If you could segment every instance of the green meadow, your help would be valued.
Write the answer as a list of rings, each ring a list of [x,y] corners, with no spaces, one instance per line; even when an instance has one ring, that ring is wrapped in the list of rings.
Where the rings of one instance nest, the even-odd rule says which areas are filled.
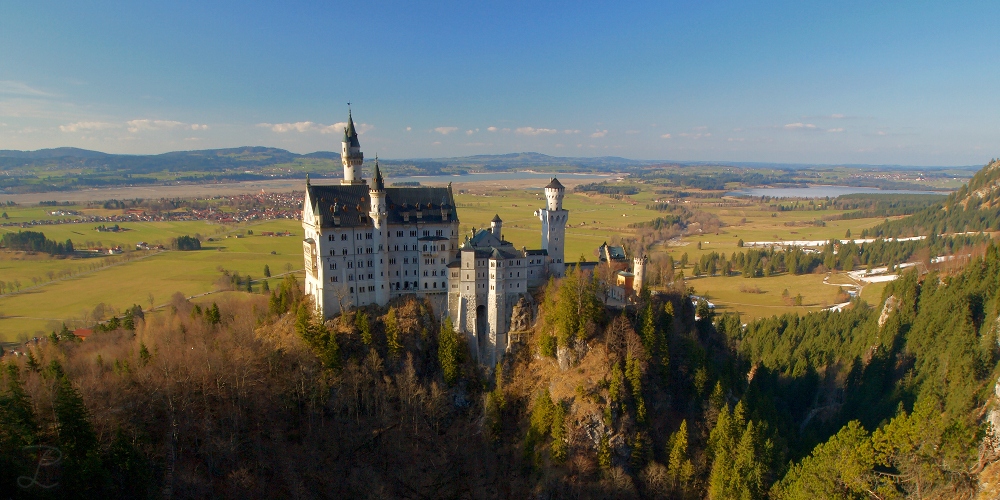
[[[0,251],[0,282],[21,282],[21,293],[0,295],[0,341],[12,341],[45,333],[60,327],[63,322],[80,326],[93,320],[95,307],[101,304],[115,312],[137,303],[146,308],[165,304],[176,291],[191,297],[223,289],[221,268],[261,279],[265,263],[274,274],[301,269],[301,226],[297,220],[279,220],[237,225],[225,225],[204,221],[121,223],[127,232],[97,232],[94,224],[63,224],[30,227],[57,241],[72,240],[77,248],[122,246],[129,256],[101,256],[65,258]],[[716,232],[689,235],[677,241],[656,246],[655,252],[667,252],[676,259],[686,252],[692,262],[706,252],[738,252],[737,240],[752,241],[843,238],[848,229],[854,236],[883,219],[827,220],[824,225],[815,225],[813,221],[838,215],[842,212],[831,210],[777,212],[759,204],[737,207],[718,205],[724,200],[694,199],[687,204],[691,209],[714,213],[725,225]],[[806,313],[835,303],[839,287],[823,284],[824,275],[789,276],[781,275],[768,278],[714,277],[691,279],[686,284],[715,302],[721,311],[739,311],[746,319],[788,312]],[[581,256],[592,262],[601,243],[636,231],[627,225],[651,220],[664,214],[645,207],[658,197],[648,187],[638,194],[620,201],[604,195],[567,192],[563,205],[570,211],[566,245],[566,260],[575,261]],[[541,223],[533,212],[545,205],[542,189],[500,189],[487,192],[456,192],[462,240],[474,228],[488,227],[495,213],[502,217],[504,237],[518,247],[539,248]],[[62,217],[48,215],[52,210],[75,210],[87,215],[111,215],[122,211],[76,207],[15,207],[4,207],[11,223]],[[203,239],[202,251],[134,251],[136,242],[167,245],[177,236],[198,234]],[[865,286],[861,297],[872,303],[878,302],[883,284]],[[792,296],[802,293],[803,306],[789,305],[781,294],[786,288]],[[263,231],[291,231],[291,237],[260,237]],[[757,286],[764,293],[739,292],[740,285]],[[0,227],[0,232],[20,230],[15,227]]]

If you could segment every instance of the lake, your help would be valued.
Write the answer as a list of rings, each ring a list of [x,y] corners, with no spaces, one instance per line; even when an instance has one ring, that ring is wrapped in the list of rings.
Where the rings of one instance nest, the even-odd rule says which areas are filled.
[[[561,180],[592,181],[596,182],[612,179],[616,176],[609,174],[563,173],[557,173],[522,171],[516,172],[474,173],[463,175],[411,176],[403,177],[385,176],[386,183],[390,184],[398,182],[419,182],[423,184],[445,184],[449,182],[460,183],[536,180],[540,181],[539,188],[547,184],[550,178],[554,176]]]
[[[823,185],[814,185],[809,187],[799,188],[749,188],[728,192],[726,196],[745,196],[758,197],[765,196],[777,198],[833,198],[848,194],[919,194],[948,195],[948,192],[925,191],[915,190],[885,190],[868,187],[834,186]]]

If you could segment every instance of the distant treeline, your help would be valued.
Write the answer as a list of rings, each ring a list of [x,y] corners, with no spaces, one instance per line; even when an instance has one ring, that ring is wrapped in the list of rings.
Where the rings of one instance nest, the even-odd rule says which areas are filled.
[[[947,195],[903,194],[851,194],[839,196],[831,202],[832,209],[852,211],[841,215],[841,219],[849,219],[911,215],[930,206],[945,200]]]
[[[854,242],[836,245],[830,241],[820,252],[808,252],[801,248],[778,250],[773,248],[749,249],[744,252],[733,252],[727,260],[725,253],[713,252],[705,254],[693,264],[693,276],[716,275],[731,276],[738,272],[745,278],[767,277],[781,273],[797,275],[813,273],[818,269],[850,271],[858,267],[871,268],[881,266],[894,266],[908,261],[922,249],[926,249],[926,256],[952,255],[963,248],[986,244],[991,239],[986,235],[952,237],[930,237],[925,240],[899,241],[881,240],[859,245]],[[682,267],[687,265],[687,253],[681,259]]]
[[[23,231],[16,233],[5,233],[0,240],[0,244],[9,249],[13,250],[35,252],[44,252],[53,255],[62,255],[74,253],[74,247],[72,241],[68,239],[63,243],[59,243],[55,241],[47,239],[43,232],[27,231]]]
[[[607,195],[633,195],[638,194],[640,190],[638,187],[625,185],[626,186],[610,184],[606,182],[596,183],[580,184],[573,189],[578,192],[595,192]]]
[[[201,250],[201,243],[199,239],[195,237],[184,235],[173,239],[171,245],[172,249],[185,251],[190,250]]]

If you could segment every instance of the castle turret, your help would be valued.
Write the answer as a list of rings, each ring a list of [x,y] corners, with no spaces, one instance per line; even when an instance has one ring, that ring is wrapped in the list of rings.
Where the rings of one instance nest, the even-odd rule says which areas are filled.
[[[634,276],[633,285],[634,292],[638,295],[640,295],[642,291],[642,287],[644,286],[644,277],[646,265],[648,262],[648,257],[644,254],[642,257],[633,257],[633,272]]]
[[[372,185],[369,191],[370,201],[370,210],[369,215],[373,223],[372,244],[379,258],[375,263],[376,271],[373,277],[375,284],[375,302],[381,305],[386,305],[389,299],[388,268],[388,263],[385,250],[388,235],[387,220],[386,192],[383,179],[376,156]]]
[[[541,243],[542,249],[546,250],[548,255],[548,270],[550,274],[560,277],[564,275],[565,271],[564,255],[565,251],[565,228],[568,217],[568,211],[563,209],[562,204],[565,193],[565,188],[554,176],[550,183],[545,187],[546,207],[536,212],[542,222],[542,239]]]
[[[502,241],[502,220],[497,213],[493,219],[492,218],[491,225],[491,233],[498,239]]]
[[[344,130],[344,136],[342,142],[342,162],[344,170],[344,177],[340,184],[346,185],[361,184],[365,183],[358,172],[363,162],[363,153],[361,152],[358,137],[350,110],[349,111],[349,118],[347,126]]]
[[[487,366],[494,366],[498,358],[497,351],[499,345],[505,345],[500,337],[508,331],[509,316],[507,315],[506,300],[506,287],[504,259],[498,250],[494,248],[489,260],[489,287],[487,301],[489,328],[486,347],[488,351],[480,354],[480,361]]]

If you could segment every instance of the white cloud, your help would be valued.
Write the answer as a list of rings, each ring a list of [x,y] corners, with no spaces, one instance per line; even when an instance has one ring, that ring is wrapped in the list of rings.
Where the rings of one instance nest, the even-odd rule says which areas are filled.
[[[827,132],[836,133],[843,132],[844,130],[844,128],[830,128],[832,129],[828,129]]]
[[[406,131],[408,132],[412,130],[412,127],[408,126],[407,128],[406,126]]]
[[[466,135],[472,135],[476,132],[475,131],[470,129],[465,132]]]
[[[668,139],[672,138],[672,137],[670,133],[666,133],[666,134],[661,135],[661,138]]]
[[[32,87],[22,82],[7,80],[0,80],[0,94],[40,97],[51,97],[55,95]]]
[[[119,127],[119,125],[113,123],[90,121],[92,122],[78,122],[59,126],[60,131],[68,133],[83,131],[102,130]]]
[[[627,130],[625,133],[628,135],[632,135],[639,134],[642,132],[639,130]]]
[[[726,140],[729,142],[744,142],[745,140],[745,138],[736,138],[730,137]]]
[[[301,133],[318,132],[322,134],[342,134],[344,130],[347,126],[347,122],[339,122],[329,125],[325,125],[309,121],[292,122],[275,124],[267,123],[260,123],[256,126],[269,128],[274,132],[279,133],[296,132]],[[374,126],[362,123],[354,125],[358,134],[363,134],[370,130],[374,129]]]
[[[129,132],[134,133],[146,131],[172,129],[185,125],[182,123],[177,121],[161,120],[138,119],[126,122]]]
[[[886,134],[886,132],[884,131],[879,131],[878,130],[877,135],[881,136],[885,136]]]
[[[564,134],[576,134],[580,133],[580,130],[576,129],[568,129],[563,131]]]
[[[191,124],[190,126],[191,130],[196,130],[194,131],[201,130],[206,130],[209,128],[207,124]]]
[[[837,113],[835,114],[830,115],[830,118],[837,119],[842,119],[846,117],[844,116],[846,115]]]
[[[497,127],[493,126],[491,126],[486,129],[490,132],[494,132],[498,131]]]
[[[190,137],[183,139],[188,142],[198,142],[202,141],[202,139],[197,137]]]
[[[520,127],[515,130],[515,133],[523,135],[535,136],[539,135],[548,134],[554,134],[558,132],[557,130],[553,129],[544,128],[524,127]]]
[[[816,125],[808,123],[797,122],[795,123],[791,123],[784,125],[784,128],[788,130],[799,130],[812,129],[816,129]]]
[[[692,129],[698,131],[703,131],[707,130],[708,127],[706,126],[697,126]]]
[[[608,131],[606,130],[600,130],[591,134],[590,137],[595,138],[600,138],[605,137]]]
[[[436,141],[431,144],[431,145],[436,146],[440,146],[442,143],[440,141]]]
[[[678,136],[687,138],[696,139],[711,137],[713,135],[710,133],[682,133]]]
[[[454,132],[458,130],[458,129],[459,128],[455,127],[443,126],[445,127],[438,127],[433,130],[443,135],[447,135]]]

